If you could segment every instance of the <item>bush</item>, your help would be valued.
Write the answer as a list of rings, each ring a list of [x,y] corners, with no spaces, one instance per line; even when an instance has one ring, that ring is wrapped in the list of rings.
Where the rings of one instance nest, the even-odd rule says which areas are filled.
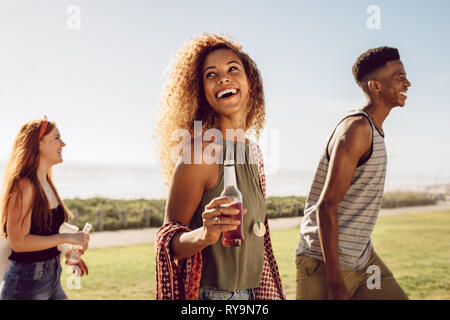
[[[81,199],[77,198],[73,199],[65,199],[64,202],[69,209],[75,216],[70,222],[82,228],[87,221],[93,225],[95,231],[98,227],[98,212],[102,211],[104,215],[103,226],[103,230],[114,230],[126,228],[158,227],[162,225],[166,199],[156,200],[148,200],[144,199],[130,200],[126,200],[112,199],[96,197],[97,198]],[[122,225],[121,212],[127,212],[126,227]],[[150,217],[150,225],[146,224],[144,212],[146,209],[149,213]]]
[[[144,199],[130,200],[126,200],[112,199],[96,197],[97,198],[81,199],[77,198],[64,200],[65,204],[74,215],[70,223],[77,225],[81,229],[87,221],[93,225],[93,230],[98,229],[98,212],[102,211],[104,215],[103,224],[103,230],[115,230],[127,228],[160,227],[163,222],[164,212],[166,203],[166,199],[156,200],[148,200]],[[305,197],[288,196],[290,197],[268,197],[266,200],[266,206],[268,217],[272,218],[296,216],[303,214]],[[148,210],[150,215],[150,225],[146,225],[144,210]],[[126,225],[124,227],[121,215],[123,211],[127,213]]]
[[[266,207],[268,218],[273,218],[288,217],[304,215],[303,214],[306,197],[292,196],[282,197],[276,196],[266,197]]]
[[[114,230],[128,228],[160,227],[163,222],[166,200],[162,199],[146,200],[148,199],[126,200],[112,199],[96,197],[87,199],[65,199],[65,203],[75,216],[71,223],[76,225],[81,229],[87,221],[93,225],[94,229],[98,229],[98,211],[100,210],[104,213],[103,230]],[[303,215],[306,198],[298,196],[290,196],[282,197],[276,196],[266,197],[266,207],[268,218],[275,218],[299,216]],[[393,208],[409,206],[428,205],[432,205],[437,203],[437,198],[425,192],[397,191],[395,192],[388,192],[384,194],[382,208]],[[144,211],[148,212],[150,216],[150,223],[148,226],[145,216]],[[122,219],[122,211],[127,213],[126,226]]]
[[[383,195],[383,199],[382,208],[396,208],[401,207],[416,206],[433,205],[437,203],[438,199],[430,194],[425,192],[405,191],[396,191],[392,192],[387,192]]]

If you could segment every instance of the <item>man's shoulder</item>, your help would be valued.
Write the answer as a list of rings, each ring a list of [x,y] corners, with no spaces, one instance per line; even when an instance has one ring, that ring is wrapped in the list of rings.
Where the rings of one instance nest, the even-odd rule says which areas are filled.
[[[353,115],[346,118],[338,125],[336,132],[336,136],[344,138],[345,140],[353,143],[358,142],[363,144],[367,144],[371,143],[372,139],[373,131],[372,126],[370,122],[365,115],[358,114],[357,115]]]
[[[356,115],[351,115],[346,117],[342,120],[338,126],[344,132],[356,133],[363,134],[365,133],[371,135],[372,131],[372,126],[369,120],[365,115],[361,114],[354,114]]]

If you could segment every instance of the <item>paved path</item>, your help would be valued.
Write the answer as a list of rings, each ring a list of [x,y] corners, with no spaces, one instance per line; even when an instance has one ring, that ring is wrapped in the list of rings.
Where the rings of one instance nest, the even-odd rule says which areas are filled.
[[[154,242],[155,236],[158,228],[145,228],[141,229],[132,229],[112,231],[95,232],[91,234],[91,239],[89,245],[90,248],[100,248],[118,246],[122,246],[142,244],[149,244]],[[443,202],[434,206],[428,206],[408,207],[392,209],[382,209],[380,212],[380,216],[388,216],[406,213],[433,211],[441,211],[450,210],[450,202]],[[296,227],[300,226],[302,217],[292,217],[288,218],[269,219],[270,230],[282,229]]]

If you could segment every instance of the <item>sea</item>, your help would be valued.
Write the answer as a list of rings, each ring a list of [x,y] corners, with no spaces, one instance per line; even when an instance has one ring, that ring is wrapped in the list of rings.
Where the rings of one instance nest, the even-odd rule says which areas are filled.
[[[103,164],[81,163],[64,163],[53,167],[52,177],[60,195],[63,199],[72,198],[80,198],[103,197],[118,199],[160,199],[167,198],[168,190],[164,183],[162,174],[158,166],[141,164]],[[314,174],[314,170],[279,169],[279,171],[266,176],[268,196],[307,196]],[[418,174],[401,174],[393,175],[388,173],[385,189],[387,191],[402,189],[419,189],[424,185],[433,183],[435,179],[433,175],[426,176],[422,174],[419,178]],[[3,181],[5,162],[0,162],[0,181]]]

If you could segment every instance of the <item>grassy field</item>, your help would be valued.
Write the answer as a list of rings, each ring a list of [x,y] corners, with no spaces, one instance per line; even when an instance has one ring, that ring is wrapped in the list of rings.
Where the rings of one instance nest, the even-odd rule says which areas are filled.
[[[392,271],[400,284],[411,299],[450,299],[450,212],[440,212],[405,214],[388,217],[380,217],[372,237],[376,251]],[[78,290],[69,290],[67,285],[70,275],[65,267],[62,278],[63,286],[71,299],[155,299],[155,263],[153,245],[141,245],[139,246],[120,247],[101,249],[92,249],[85,254],[85,261],[89,264],[90,274],[86,277],[81,278],[82,289]],[[296,271],[294,253],[299,239],[298,228],[271,231],[275,255],[279,265],[284,288],[289,300],[295,298],[296,283],[295,278]]]

